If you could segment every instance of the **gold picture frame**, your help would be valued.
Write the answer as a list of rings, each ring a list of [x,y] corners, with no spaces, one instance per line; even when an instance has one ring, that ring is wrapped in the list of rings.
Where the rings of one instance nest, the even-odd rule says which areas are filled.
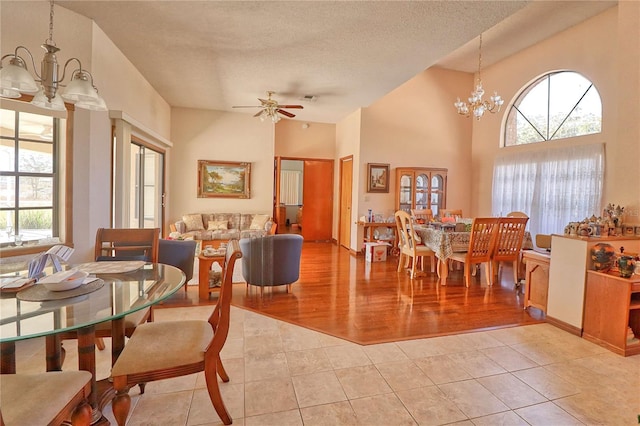
[[[250,198],[250,189],[251,163],[245,162],[237,162],[198,160],[198,198]]]
[[[382,193],[389,193],[389,182],[390,164],[368,163],[367,168],[368,171],[367,176],[367,192]]]

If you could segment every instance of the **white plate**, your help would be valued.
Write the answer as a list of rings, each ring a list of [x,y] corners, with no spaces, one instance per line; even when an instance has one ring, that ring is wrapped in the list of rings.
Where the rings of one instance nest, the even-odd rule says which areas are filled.
[[[55,273],[40,280],[38,284],[43,284],[49,291],[64,291],[73,289],[78,287],[82,284],[84,280],[89,274],[86,271],[71,270]]]

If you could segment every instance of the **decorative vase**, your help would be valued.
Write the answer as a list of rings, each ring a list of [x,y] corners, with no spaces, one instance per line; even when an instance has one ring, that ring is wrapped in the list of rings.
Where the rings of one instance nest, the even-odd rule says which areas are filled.
[[[635,267],[635,263],[634,258],[630,256],[623,255],[618,258],[618,265],[620,277],[629,278],[633,275]]]
[[[615,253],[615,249],[612,245],[605,243],[599,243],[594,245],[591,249],[591,258],[593,262],[594,268],[597,271],[604,271],[609,269],[612,265],[613,258]]]

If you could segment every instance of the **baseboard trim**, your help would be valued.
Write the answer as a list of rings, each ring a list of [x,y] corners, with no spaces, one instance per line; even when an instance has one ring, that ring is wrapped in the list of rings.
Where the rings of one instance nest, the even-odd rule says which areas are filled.
[[[581,337],[582,335],[582,329],[550,316],[548,314],[546,317],[546,321],[552,325],[561,329],[571,334]]]

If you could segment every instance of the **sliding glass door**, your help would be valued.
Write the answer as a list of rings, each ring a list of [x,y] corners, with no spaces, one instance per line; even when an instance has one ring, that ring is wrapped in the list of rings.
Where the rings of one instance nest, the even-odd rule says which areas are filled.
[[[131,175],[129,227],[134,228],[162,228],[163,219],[162,215],[163,209],[164,154],[132,141],[131,146]]]

